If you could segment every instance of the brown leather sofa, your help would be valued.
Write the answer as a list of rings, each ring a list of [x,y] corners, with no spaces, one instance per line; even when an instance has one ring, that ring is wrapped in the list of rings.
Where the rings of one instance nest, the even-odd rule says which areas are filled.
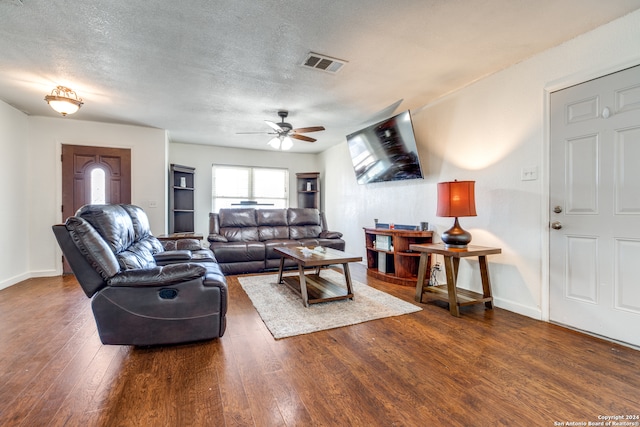
[[[274,251],[276,247],[291,246],[301,246],[310,247],[321,246],[344,250],[345,242],[341,239],[342,233],[327,230],[326,221],[323,213],[310,208],[267,209],[240,208],[236,209],[220,209],[220,213],[210,213],[208,242],[224,274],[236,274],[258,272],[279,268],[281,257]],[[285,265],[289,267],[296,265],[292,261],[287,259]]]
[[[150,232],[147,216],[139,207],[131,205],[85,205],[64,223],[52,227],[64,255],[86,295],[91,298],[91,304],[101,341],[106,344],[136,345],[140,346],[181,343],[221,337],[226,329],[227,293],[226,281],[211,251],[185,241],[175,250],[166,250]]]

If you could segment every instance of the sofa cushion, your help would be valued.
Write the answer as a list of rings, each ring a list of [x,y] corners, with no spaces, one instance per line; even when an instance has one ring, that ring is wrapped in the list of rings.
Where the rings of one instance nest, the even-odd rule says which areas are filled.
[[[259,241],[258,227],[225,227],[220,229],[220,234],[229,242],[238,242],[255,241]]]
[[[218,225],[222,228],[231,227],[255,227],[258,225],[256,221],[255,209],[220,209],[219,214],[220,224]]]
[[[301,246],[301,242],[294,240],[285,239],[283,240],[273,240],[265,242],[265,253],[266,259],[279,259],[283,256],[275,251],[276,248],[287,247],[296,247]]]
[[[155,252],[151,243],[147,239],[133,243],[128,249],[117,254],[117,257],[121,270],[126,270],[133,269],[154,267],[156,265],[154,257]]]
[[[320,233],[321,233],[322,229],[320,225],[307,225],[303,226],[290,226],[289,231],[289,238],[297,240],[304,239],[315,238],[319,237]]]
[[[258,226],[288,226],[287,217],[287,210],[283,209],[259,209],[255,211],[256,213],[256,220]]]
[[[140,240],[145,238],[151,235],[150,227],[147,215],[140,207],[133,205],[120,205],[129,215],[132,221],[134,232],[134,240]]]
[[[302,239],[319,237],[322,229],[319,211],[317,209],[309,208],[288,208],[289,238],[297,240]]]
[[[122,206],[118,205],[85,205],[78,210],[75,216],[83,219],[90,223],[108,244],[111,248],[112,252],[116,254],[128,248],[135,240],[135,233],[132,218]]]
[[[265,245],[261,242],[254,241],[250,242],[211,243],[211,249],[214,253],[216,258],[219,263],[230,263],[254,261],[264,261],[265,255]]]
[[[277,239],[289,239],[289,226],[258,226],[259,240],[262,241],[267,241]]]
[[[320,214],[318,210],[313,208],[290,208],[287,210],[288,224],[291,226],[316,225],[321,226]]]

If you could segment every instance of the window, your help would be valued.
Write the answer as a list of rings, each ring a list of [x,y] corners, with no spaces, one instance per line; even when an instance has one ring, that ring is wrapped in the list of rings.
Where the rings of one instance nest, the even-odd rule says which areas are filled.
[[[105,189],[105,173],[103,169],[98,167],[93,169],[90,174],[91,184],[91,204],[106,204]]]
[[[259,208],[288,208],[288,185],[289,181],[288,170],[284,169],[250,167],[240,166],[213,165],[212,170],[212,211],[217,212],[222,208],[236,208],[245,206]]]

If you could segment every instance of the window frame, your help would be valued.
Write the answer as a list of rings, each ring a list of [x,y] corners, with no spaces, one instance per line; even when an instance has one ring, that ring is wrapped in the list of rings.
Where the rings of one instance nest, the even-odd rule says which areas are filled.
[[[289,181],[290,173],[289,168],[258,166],[235,165],[223,164],[212,164],[212,193],[211,206],[212,212],[218,212],[222,208],[276,208],[280,207],[289,208],[290,182]],[[248,172],[248,185],[246,198],[243,196],[239,197],[235,196],[218,196],[216,193],[216,168],[242,170]],[[284,175],[283,180],[284,188],[282,197],[266,197],[256,193],[255,177],[256,171],[266,170],[281,171]],[[217,203],[217,200],[227,200],[229,203]],[[271,205],[270,201],[276,202]]]

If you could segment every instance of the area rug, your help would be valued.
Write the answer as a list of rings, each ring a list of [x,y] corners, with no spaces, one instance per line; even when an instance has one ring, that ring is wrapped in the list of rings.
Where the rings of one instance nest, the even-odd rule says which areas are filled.
[[[341,300],[315,304],[305,307],[302,302],[301,296],[284,284],[277,284],[277,275],[241,276],[239,282],[251,300],[263,321],[276,340],[278,339],[361,323],[372,320],[420,311],[419,307],[356,281],[352,281],[354,294],[354,300]],[[340,273],[333,270],[322,270],[321,276],[340,283],[344,283],[344,276]]]

